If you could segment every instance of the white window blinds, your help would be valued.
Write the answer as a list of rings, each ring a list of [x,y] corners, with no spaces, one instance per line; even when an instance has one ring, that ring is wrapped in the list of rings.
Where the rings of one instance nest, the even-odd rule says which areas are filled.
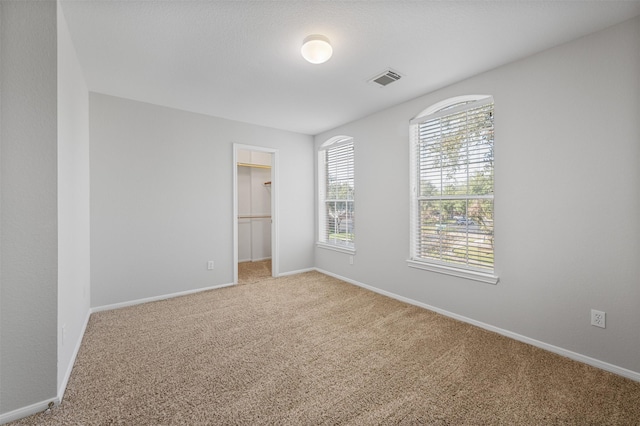
[[[493,98],[486,98],[481,100],[452,105],[434,113],[411,120],[412,186],[411,250],[412,260],[443,264],[447,266],[493,273],[494,257],[494,217],[493,213],[494,191],[494,133]]]
[[[354,248],[355,233],[354,198],[354,148],[353,139],[349,138],[333,143],[319,151],[320,183],[319,241],[327,244],[350,249]]]

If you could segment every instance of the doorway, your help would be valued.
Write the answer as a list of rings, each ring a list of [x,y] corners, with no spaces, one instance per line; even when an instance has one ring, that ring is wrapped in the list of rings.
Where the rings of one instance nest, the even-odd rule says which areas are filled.
[[[234,166],[233,192],[234,196],[234,284],[256,281],[261,278],[278,277],[278,220],[277,213],[278,177],[277,179],[278,155],[277,150],[262,147],[238,144],[234,144],[233,162]]]

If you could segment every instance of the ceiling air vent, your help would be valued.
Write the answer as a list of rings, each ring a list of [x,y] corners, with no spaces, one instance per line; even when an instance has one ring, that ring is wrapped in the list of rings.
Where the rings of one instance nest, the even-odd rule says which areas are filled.
[[[393,70],[389,69],[382,73],[375,76],[368,81],[369,83],[373,83],[381,86],[385,86],[398,80],[402,77],[399,73]]]

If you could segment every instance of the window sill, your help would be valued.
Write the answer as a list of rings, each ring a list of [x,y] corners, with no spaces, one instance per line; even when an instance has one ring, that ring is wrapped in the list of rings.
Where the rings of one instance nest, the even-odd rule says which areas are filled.
[[[317,242],[315,246],[324,249],[330,250],[353,255],[356,253],[355,248],[344,247],[320,242]]]
[[[499,277],[491,273],[487,273],[457,268],[443,265],[412,260],[407,260],[407,266],[414,268],[444,274],[495,285],[499,282]]]

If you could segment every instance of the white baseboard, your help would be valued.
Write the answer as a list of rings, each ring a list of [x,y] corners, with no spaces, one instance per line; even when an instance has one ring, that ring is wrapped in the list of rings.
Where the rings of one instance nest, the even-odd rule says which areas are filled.
[[[553,345],[497,327],[438,308],[424,303],[377,288],[318,268],[313,268],[319,272],[388,297],[438,313],[479,327],[522,342],[592,366],[630,379],[636,381],[640,382],[640,373],[581,354]]]
[[[101,306],[91,308],[90,312],[92,313],[97,312],[122,308],[139,304],[168,299],[210,290],[222,288],[235,285],[232,282],[227,284],[223,284],[202,288],[180,292],[140,299]]]
[[[258,258],[254,259],[250,258],[246,259],[239,259],[238,262],[239,263],[258,262],[267,260],[271,260],[273,258],[270,256],[268,257]]]
[[[25,407],[20,408],[4,414],[0,414],[0,424],[4,424],[10,422],[39,413],[44,412],[52,401],[55,407],[60,404],[60,399],[57,397],[54,398],[35,403]]]
[[[58,389],[58,400],[61,402],[63,399],[66,388],[70,377],[72,372],[73,367],[82,343],[83,339],[90,318],[91,312],[91,308],[87,312],[82,329],[72,355],[70,362],[64,375],[63,380]]]
[[[0,424],[4,424],[10,422],[35,414],[43,412],[48,408],[50,402],[53,402],[55,406],[59,405],[63,398],[76,358],[81,346],[82,342],[91,314],[95,312],[121,308],[154,301],[167,299],[214,289],[222,288],[234,285],[235,284],[223,284],[204,288],[191,290],[136,300],[90,308],[85,319],[82,330],[74,351],[71,361],[68,366],[64,376],[63,381],[58,388],[58,392],[56,397],[26,406],[0,415]]]
[[[277,275],[280,277],[292,275],[313,271],[320,271],[316,268],[312,267],[313,268],[308,268],[292,271],[291,271],[280,273]],[[327,275],[329,275],[328,272]]]
[[[59,405],[63,399],[66,388],[76,359],[81,346],[84,335],[87,327],[91,312],[88,309],[84,323],[69,364],[66,371],[62,382],[58,388],[57,396],[51,399],[42,401],[28,406],[17,409],[8,413],[0,414],[0,424],[4,424],[10,422],[39,413],[43,412],[48,408],[50,403],[53,402],[55,406]]]

